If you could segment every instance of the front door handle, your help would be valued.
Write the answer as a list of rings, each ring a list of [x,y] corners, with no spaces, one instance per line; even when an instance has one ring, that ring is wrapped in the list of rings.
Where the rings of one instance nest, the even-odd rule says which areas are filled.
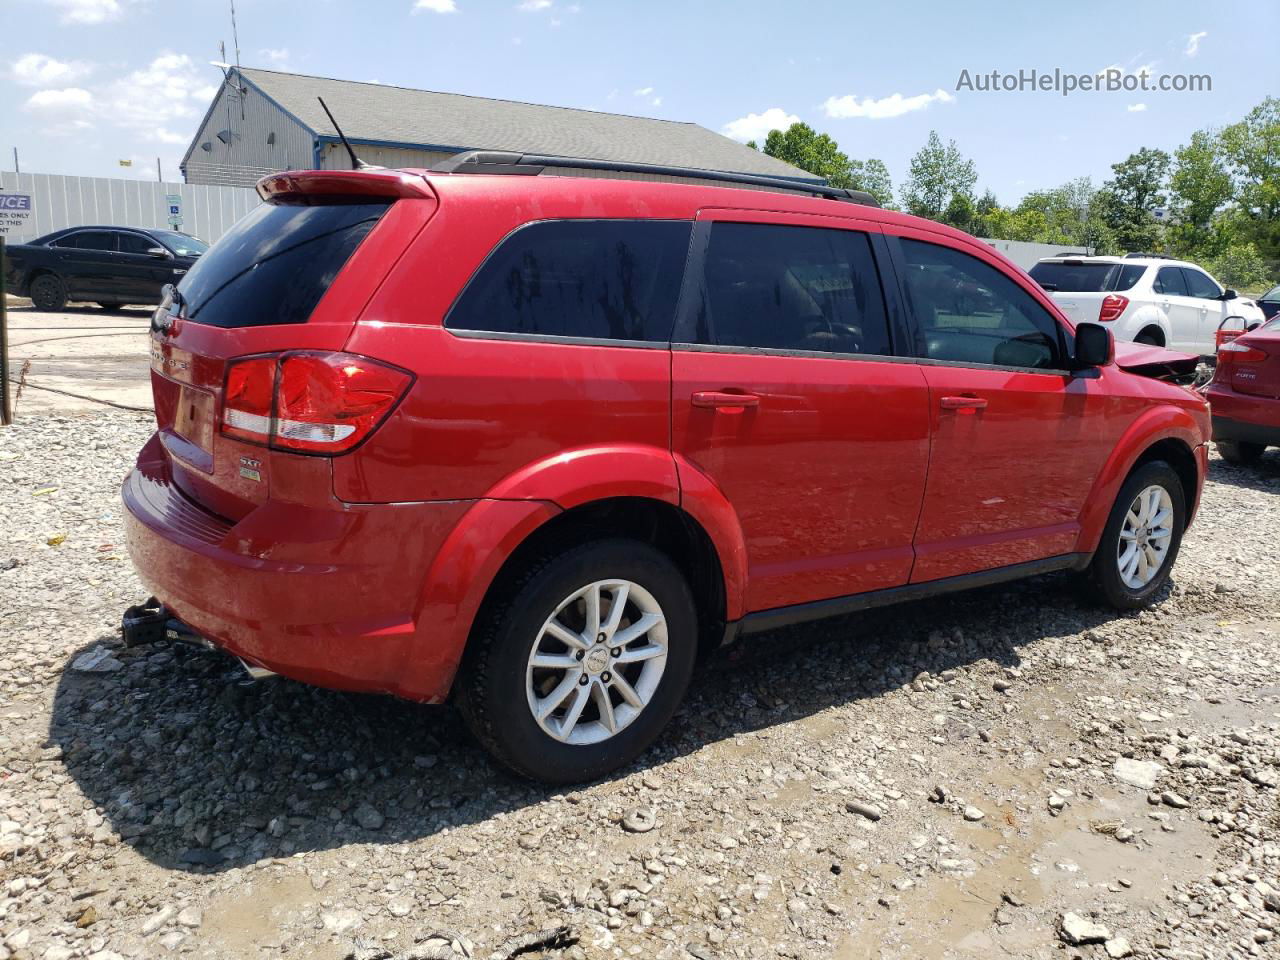
[[[760,398],[753,394],[724,391],[697,391],[692,394],[691,402],[694,407],[707,408],[738,408],[759,407]]]
[[[986,408],[988,404],[988,399],[974,396],[943,396],[940,401],[941,408],[945,410],[977,410]]]

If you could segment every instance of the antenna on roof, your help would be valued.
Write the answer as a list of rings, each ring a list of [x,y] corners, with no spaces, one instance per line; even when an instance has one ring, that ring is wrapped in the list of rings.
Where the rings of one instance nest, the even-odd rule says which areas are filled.
[[[367,169],[371,167],[359,159],[322,97],[317,98],[346,149],[350,157],[352,168],[354,170]]]

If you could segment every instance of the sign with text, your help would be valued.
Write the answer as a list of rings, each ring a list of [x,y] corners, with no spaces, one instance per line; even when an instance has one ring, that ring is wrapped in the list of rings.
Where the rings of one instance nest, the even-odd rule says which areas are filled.
[[[0,235],[5,235],[22,227],[31,216],[33,211],[32,199],[30,195],[22,194],[0,193]]]

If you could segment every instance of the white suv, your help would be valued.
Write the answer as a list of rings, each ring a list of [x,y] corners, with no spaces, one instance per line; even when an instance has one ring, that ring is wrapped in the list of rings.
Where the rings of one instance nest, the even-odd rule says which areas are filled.
[[[1080,257],[1068,255],[1041,259],[1029,272],[1073,322],[1103,322],[1111,328],[1117,340],[1135,341],[1198,354],[1214,354],[1216,330],[1229,318],[1228,328],[1243,329],[1266,320],[1257,303],[1223,287],[1195,264],[1155,255],[1128,254],[1124,257]]]

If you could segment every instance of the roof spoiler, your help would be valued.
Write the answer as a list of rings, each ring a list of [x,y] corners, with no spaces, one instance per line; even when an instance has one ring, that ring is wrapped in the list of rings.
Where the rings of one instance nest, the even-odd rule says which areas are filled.
[[[703,169],[699,168],[584,158],[529,154],[507,151],[473,150],[460,153],[438,162],[429,169],[435,173],[462,174],[482,173],[487,174],[536,176],[548,168],[567,168],[680,177],[733,184],[744,184],[791,192],[811,193],[822,197],[878,207],[878,201],[867,192],[783,178]]]
[[[302,171],[287,171],[266,176],[257,182],[256,189],[263,201],[281,203],[338,202],[342,199],[381,198],[434,198],[435,194],[422,176],[396,170],[379,170],[367,169],[351,171],[314,170]]]

